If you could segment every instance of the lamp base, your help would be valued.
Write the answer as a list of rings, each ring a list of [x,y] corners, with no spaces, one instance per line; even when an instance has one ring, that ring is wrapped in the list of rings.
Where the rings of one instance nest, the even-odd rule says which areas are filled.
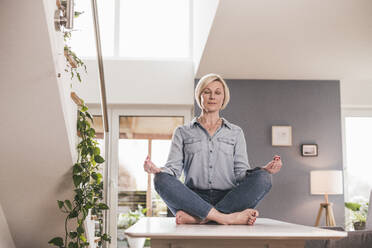
[[[333,212],[332,203],[321,203],[320,206],[316,220],[315,225],[315,226],[319,226],[319,224],[321,217],[323,209],[325,209],[326,225],[327,226],[336,226],[336,224]]]

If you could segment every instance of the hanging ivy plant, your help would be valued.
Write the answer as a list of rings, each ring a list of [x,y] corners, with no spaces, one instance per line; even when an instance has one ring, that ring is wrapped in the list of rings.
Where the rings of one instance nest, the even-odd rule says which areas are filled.
[[[83,68],[85,72],[87,72],[87,68],[83,61],[73,52],[69,46],[65,45],[64,48],[64,54],[68,63],[67,62],[65,71],[71,73],[71,79],[73,79],[75,75],[80,83],[81,82],[82,82],[80,73],[78,69],[79,68]]]
[[[86,236],[86,231],[84,228],[84,223],[90,210],[93,217],[94,215],[99,224],[98,231],[94,234],[98,239],[97,247],[102,247],[104,242],[111,242],[111,237],[103,231],[103,212],[109,209],[107,205],[103,202],[103,186],[102,175],[100,172],[100,165],[104,162],[104,158],[100,155],[100,151],[96,137],[95,129],[92,127],[93,119],[82,99],[78,99],[80,100],[78,112],[77,125],[77,130],[79,138],[79,142],[77,146],[77,150],[78,158],[72,169],[72,177],[74,185],[74,196],[72,200],[57,200],[58,208],[67,215],[64,223],[65,233],[64,237],[55,237],[47,243],[62,248],[77,248],[90,246]],[[77,68],[82,68],[86,71],[86,67],[82,60],[65,44],[64,51],[66,59],[66,65],[70,70],[72,80],[75,74],[80,83],[81,78]],[[71,37],[71,32],[67,30],[64,34],[65,43]],[[69,226],[75,226],[70,231]],[[82,13],[80,12],[74,16],[76,17]],[[75,225],[68,225],[72,223]]]
[[[95,130],[92,126],[93,119],[87,110],[86,105],[82,104],[79,109],[78,113],[77,128],[80,143],[77,146],[78,156],[78,160],[73,166],[73,178],[75,195],[72,201],[68,200],[62,201],[58,200],[58,206],[61,211],[66,214],[65,227],[65,237],[56,237],[48,242],[61,248],[74,248],[85,247],[89,245],[87,241],[84,226],[84,222],[90,209],[93,215],[97,216],[100,228],[96,236],[100,238],[98,242],[98,247],[102,247],[104,241],[111,241],[110,235],[103,233],[103,211],[107,210],[108,206],[102,202],[103,198],[103,188],[102,175],[100,172],[100,166],[104,161],[101,155],[96,139]],[[76,230],[68,230],[68,225],[69,221],[75,221],[76,225]]]

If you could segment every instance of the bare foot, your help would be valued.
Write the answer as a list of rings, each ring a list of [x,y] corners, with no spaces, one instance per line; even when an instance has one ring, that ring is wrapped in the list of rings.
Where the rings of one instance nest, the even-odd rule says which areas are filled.
[[[176,224],[201,224],[202,222],[201,220],[181,210],[176,212]]]
[[[258,211],[253,209],[247,209],[240,212],[237,212],[229,214],[229,220],[227,224],[238,225],[253,225],[255,222],[258,215]]]

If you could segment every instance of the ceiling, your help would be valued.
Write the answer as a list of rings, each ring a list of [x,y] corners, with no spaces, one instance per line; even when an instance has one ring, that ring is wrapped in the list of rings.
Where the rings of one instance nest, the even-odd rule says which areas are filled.
[[[227,1],[220,1],[196,76],[198,78],[207,73],[213,72],[221,74],[224,78],[235,79],[355,79],[359,80],[372,79],[372,1],[366,0],[330,0],[326,1],[318,0],[266,0],[231,0]]]

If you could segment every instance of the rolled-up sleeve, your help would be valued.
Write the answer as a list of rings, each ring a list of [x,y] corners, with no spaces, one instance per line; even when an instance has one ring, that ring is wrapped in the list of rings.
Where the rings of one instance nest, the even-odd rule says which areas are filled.
[[[177,127],[174,132],[173,134],[171,146],[166,164],[161,169],[161,171],[177,177],[178,178],[181,176],[183,168],[184,163],[183,144],[183,139],[181,133],[180,127]]]
[[[238,136],[237,137],[237,141],[235,146],[234,163],[234,172],[236,180],[238,181],[242,180],[245,176],[248,169],[251,169],[251,166],[249,165],[245,139],[244,134],[242,130],[240,130],[240,132]]]

